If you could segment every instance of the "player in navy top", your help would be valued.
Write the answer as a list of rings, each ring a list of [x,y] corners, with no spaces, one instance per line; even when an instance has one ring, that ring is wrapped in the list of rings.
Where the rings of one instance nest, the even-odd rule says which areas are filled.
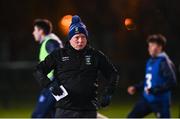
[[[128,118],[140,118],[144,117],[150,113],[153,112],[155,113],[156,117],[161,118],[169,118],[170,116],[170,105],[171,99],[170,101],[171,95],[171,90],[176,86],[176,82],[175,69],[174,65],[165,52],[166,38],[160,34],[156,34],[148,37],[147,41],[148,43],[148,49],[150,56],[151,56],[147,62],[146,67],[145,76],[145,80],[140,83],[133,86],[129,86],[128,88],[128,92],[131,96],[132,95],[137,91],[142,89],[143,90],[143,94],[141,99],[139,100],[130,113],[129,112]]]

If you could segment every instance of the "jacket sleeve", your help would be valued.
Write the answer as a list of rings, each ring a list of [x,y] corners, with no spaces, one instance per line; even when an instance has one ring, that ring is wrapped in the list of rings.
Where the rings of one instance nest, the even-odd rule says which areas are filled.
[[[55,40],[51,39],[48,41],[47,41],[46,45],[46,49],[49,54],[55,50],[59,48],[60,48],[60,44]]]
[[[109,60],[103,53],[99,52],[99,68],[103,75],[109,83],[107,84],[109,84],[107,88],[106,87],[105,92],[111,95],[112,95],[118,84],[119,78],[119,77],[118,73],[116,69],[113,65]]]
[[[49,78],[47,76],[48,73],[55,68],[56,64],[56,56],[57,52],[56,54],[57,51],[55,51],[53,52],[45,58],[45,60],[39,63],[35,68],[35,70],[33,74],[35,78],[38,82],[40,85],[40,86],[45,87],[51,82]]]
[[[140,91],[143,90],[144,85],[144,81],[142,81],[134,85],[135,89],[136,87],[136,90]]]
[[[176,86],[176,78],[174,65],[170,62],[167,62],[167,60],[163,60],[160,64],[160,72],[159,72],[161,76],[162,76],[165,81],[166,82],[161,85],[156,87],[155,87],[149,90],[153,93],[156,94],[161,93],[166,91],[171,90]]]

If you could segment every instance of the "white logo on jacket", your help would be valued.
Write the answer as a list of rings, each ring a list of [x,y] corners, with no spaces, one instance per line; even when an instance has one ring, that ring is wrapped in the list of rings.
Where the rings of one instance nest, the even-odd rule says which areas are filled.
[[[86,55],[85,57],[86,65],[91,65],[92,64],[91,61],[91,56],[90,55]]]
[[[62,58],[63,63],[64,61],[68,61],[69,59],[69,57],[67,56],[63,57]]]

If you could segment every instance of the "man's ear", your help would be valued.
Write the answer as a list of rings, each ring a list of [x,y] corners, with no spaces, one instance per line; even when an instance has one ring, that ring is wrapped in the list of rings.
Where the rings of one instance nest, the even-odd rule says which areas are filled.
[[[163,46],[159,45],[159,49],[162,53],[164,49],[163,50]]]
[[[45,35],[44,31],[41,29],[39,29],[39,33],[43,35]]]

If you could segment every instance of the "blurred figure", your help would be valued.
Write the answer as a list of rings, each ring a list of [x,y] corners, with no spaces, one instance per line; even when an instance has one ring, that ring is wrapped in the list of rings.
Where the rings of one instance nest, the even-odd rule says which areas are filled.
[[[63,45],[61,41],[55,34],[51,33],[52,31],[52,26],[51,22],[45,19],[36,19],[34,22],[34,29],[33,33],[32,33],[35,39],[35,41],[39,43],[40,44],[39,61],[43,61],[47,55],[54,51],[55,50],[61,48],[63,48]],[[41,92],[37,103],[33,113],[32,114],[32,118],[39,118],[50,117],[54,117],[55,112],[55,108],[54,108],[56,100],[54,98],[49,90],[45,88],[43,88]],[[50,81],[53,81],[54,79],[54,75],[52,70],[48,75]]]
[[[166,38],[163,36],[159,34],[155,34],[148,37],[147,39],[149,55],[151,56],[147,62],[146,67],[146,69],[145,80],[140,83],[133,86],[128,87],[128,92],[130,95],[134,95],[137,91],[143,90],[143,94],[142,98],[138,101],[130,113],[129,112],[128,118],[142,118],[149,114],[149,113],[153,112],[155,113],[157,118],[169,118],[170,116],[170,106],[171,90],[176,86],[176,82],[175,69],[174,65],[165,52],[164,53],[166,42]]]
[[[104,76],[108,81],[108,86],[105,87],[104,94],[102,100],[100,104],[103,108],[109,105],[111,100],[112,95],[117,85],[118,77],[117,71],[110,61],[108,59],[102,52],[98,51],[93,48],[89,46],[88,32],[84,24],[81,20],[79,16],[75,15],[72,19],[72,22],[69,29],[68,40],[64,48],[56,51],[47,56],[47,58],[43,61],[36,67],[35,76],[37,80],[39,80],[40,84],[52,91],[55,97],[60,97],[57,100],[56,111],[55,118],[97,118],[97,109],[99,106],[97,98],[98,79],[97,78],[99,70]],[[54,68],[56,78],[57,80],[50,82],[46,74]]]

